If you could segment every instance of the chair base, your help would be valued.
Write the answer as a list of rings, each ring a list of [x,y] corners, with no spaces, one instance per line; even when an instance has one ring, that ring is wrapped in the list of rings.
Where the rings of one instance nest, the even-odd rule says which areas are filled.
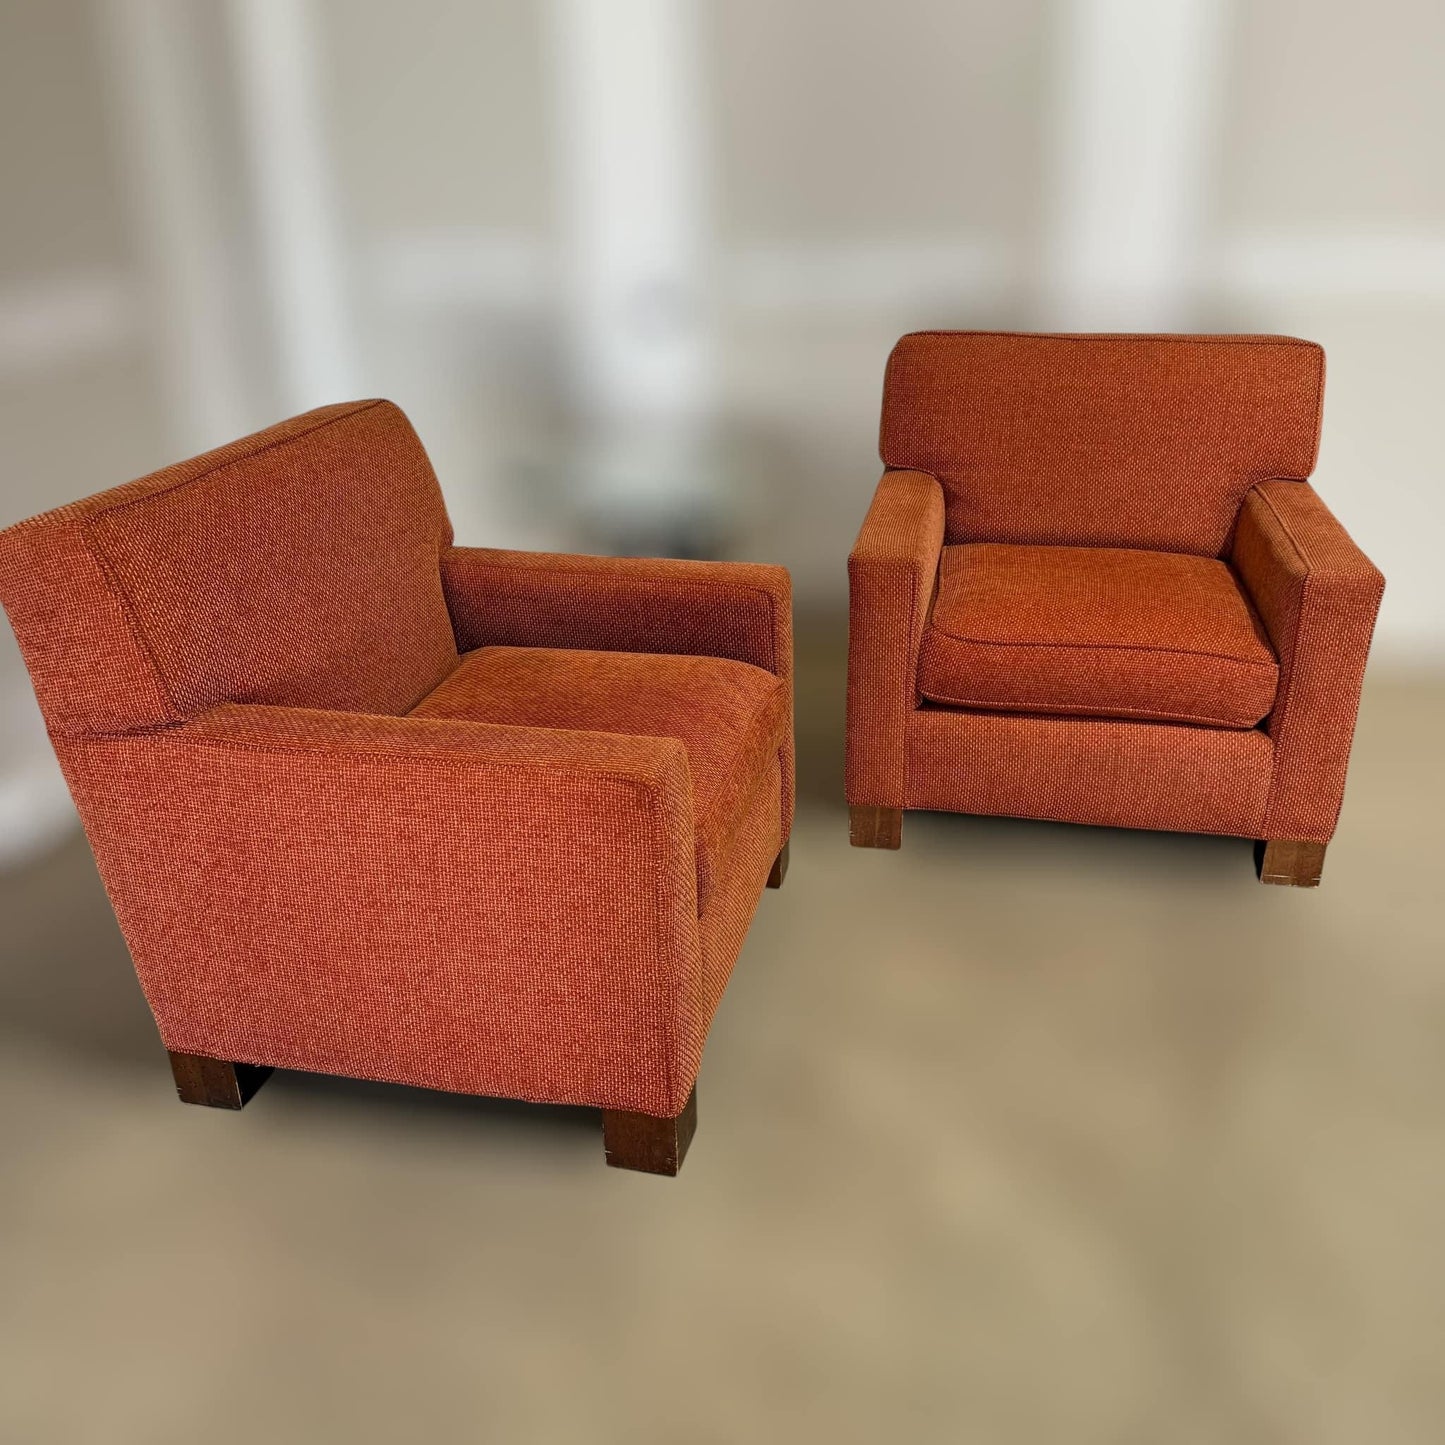
[[[273,1073],[271,1068],[228,1062],[207,1057],[168,1051],[179,1098],[184,1103],[234,1110],[241,1109]]]
[[[774,889],[780,889],[788,871],[790,843],[784,843],[773,864],[767,880],[766,887]]]
[[[1255,854],[1260,883],[1285,886],[1314,887],[1319,885],[1327,845],[1325,843],[1289,840],[1263,840],[1256,843]]]
[[[697,1114],[695,1086],[681,1113],[675,1118],[665,1118],[619,1110],[602,1110],[605,1157],[608,1166],[667,1176],[675,1176],[679,1171],[696,1129]]]
[[[895,850],[900,849],[903,809],[854,805],[849,807],[849,839],[851,846]]]

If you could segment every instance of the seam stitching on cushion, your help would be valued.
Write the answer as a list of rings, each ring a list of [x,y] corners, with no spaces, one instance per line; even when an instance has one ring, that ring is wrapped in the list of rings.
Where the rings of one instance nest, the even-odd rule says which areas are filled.
[[[195,477],[180,479],[154,492],[92,509],[89,505],[96,497],[84,497],[19,520],[0,530],[0,536],[23,531],[52,527],[64,522],[99,518],[166,494],[212,473],[262,454],[273,446],[284,445],[378,406],[388,404],[385,398],[379,398],[353,405],[351,409],[292,436],[279,439],[220,463]],[[182,461],[132,479],[111,490],[121,490],[136,485],[186,462]],[[223,450],[248,438],[241,438],[212,450]]]
[[[935,623],[931,629],[953,640],[966,644],[993,647],[1046,648],[1092,651],[1124,651],[1213,658],[1232,662],[1242,666],[1264,668],[1277,671],[1277,661],[1267,662],[1244,658],[1231,654],[1191,649],[1139,644],[1037,641],[986,639],[956,634]]]
[[[909,791],[908,757],[906,717],[916,705],[919,665],[925,629],[917,625],[917,608],[919,589],[929,581],[927,563],[920,567],[916,550],[905,562],[908,568],[909,625],[900,681],[903,726],[897,730],[899,749],[898,794],[901,800],[907,798]],[[919,520],[926,523],[936,494],[941,498],[941,490],[935,478],[934,488],[927,491],[923,513]],[[935,562],[934,575],[936,580],[939,568]]]
[[[1305,548],[1289,525],[1287,520],[1265,493],[1259,492],[1259,498],[1274,518],[1306,569],[1306,575],[1325,572],[1329,569],[1311,564]],[[1263,478],[1263,481],[1275,480],[1298,481],[1307,487],[1311,495],[1328,512],[1323,499],[1308,483],[1308,479],[1276,478]],[[1333,514],[1329,514],[1331,521],[1351,545],[1355,545]],[[1357,580],[1357,573],[1341,569],[1335,574],[1347,580]]]
[[[886,453],[887,425],[890,397],[896,360],[902,343],[901,338],[890,351],[885,363],[879,419],[877,433],[877,451],[879,459],[885,467],[885,474],[893,469],[887,459]]]
[[[104,583],[124,618],[137,648],[150,667],[153,682],[160,701],[168,705],[170,712],[178,716],[184,716],[184,711],[175,696],[168,678],[160,667],[151,642],[134,609],[128,593],[115,573],[110,558],[93,541],[86,518],[81,518],[78,525],[82,541]]]
[[[909,567],[908,584],[908,597],[909,613],[907,637],[898,680],[899,701],[901,705],[901,716],[905,719],[917,689],[917,672],[922,643],[922,631],[918,630],[916,646],[915,639],[916,605],[920,582],[920,570],[915,563]],[[905,723],[899,737],[898,791],[905,798],[908,792],[908,764]],[[885,726],[884,733],[892,738],[895,730],[890,726]]]
[[[668,1019],[663,1028],[662,1050],[663,1086],[668,1109],[672,1107],[674,1092],[674,1053],[677,1043],[681,1005],[681,979],[677,969],[669,967],[672,960],[670,917],[667,907],[664,848],[668,842],[658,795],[649,787],[647,793],[648,824],[652,839],[653,908],[660,967],[664,975],[663,981]],[[694,859],[693,870],[695,879],[696,864]]]
[[[340,415],[329,418],[293,435],[274,439],[253,451],[217,464],[194,476],[183,478],[157,491],[106,506],[86,514],[85,522],[89,524],[169,495],[215,475],[230,468],[264,455],[273,450],[299,442],[305,438],[386,404],[385,399],[376,399],[358,405]]]
[[[1153,342],[1176,345],[1222,346],[1279,346],[1314,349],[1322,355],[1323,351],[1319,344],[1308,339],[1280,334],[1200,334],[1178,333],[1080,333],[966,330],[928,330],[906,333],[904,339],[912,337],[933,338],[953,338],[961,336],[1001,337],[1028,340],[1059,340],[1089,344],[1108,344],[1123,340]]]
[[[787,785],[786,744],[779,747],[777,755],[779,771],[779,809],[781,846],[786,844],[791,832],[792,820],[786,818],[786,789]]]
[[[1313,573],[1308,556],[1283,517],[1268,496],[1257,489],[1255,493],[1304,569],[1300,592],[1299,614],[1292,643],[1289,679],[1284,688],[1284,696],[1280,711],[1269,793],[1261,829],[1267,833],[1272,825],[1276,799],[1281,778],[1283,749],[1280,745],[1287,734],[1298,671],[1298,657],[1310,599]]]
[[[916,709],[919,692],[919,676],[926,625],[917,625],[917,605],[919,592],[923,586],[928,584],[927,566],[920,567],[915,563],[910,569],[908,649],[904,657],[902,684],[905,689],[901,713],[902,725],[898,730],[900,756],[899,779],[899,806],[904,807],[910,792],[909,753],[907,742],[907,715]],[[935,568],[934,580],[935,586],[939,569]],[[895,806],[890,803],[882,806]]]
[[[1151,710],[1112,708],[1108,714],[1093,712],[1081,705],[1020,701],[1003,704],[947,697],[935,693],[929,695],[930,700],[952,706],[994,712],[1044,713],[1076,717],[1086,722],[1100,716],[1113,716],[1145,720],[1160,720],[1198,723],[1236,731],[1249,731],[1258,727],[1259,719],[1246,723],[1225,722],[1218,717]]]
[[[46,726],[47,737],[53,742],[73,743],[86,741],[127,740],[162,734],[186,726],[189,719],[178,717],[158,722],[117,729],[109,729],[102,732],[86,729],[71,732],[65,728]]]
[[[605,765],[591,765],[580,759],[501,760],[484,756],[404,751],[389,748],[373,749],[352,749],[340,741],[329,746],[275,739],[266,741],[178,733],[174,727],[155,731],[175,733],[180,741],[196,746],[268,754],[291,754],[326,758],[334,761],[435,763],[458,768],[484,768],[547,773],[574,771],[588,776],[628,784],[650,792],[653,785],[645,778],[617,771]],[[112,740],[112,735],[97,735],[86,740],[101,743]],[[125,741],[142,734],[114,735],[114,741]],[[648,735],[609,734],[605,736],[644,737]]]
[[[1323,347],[1318,347],[1317,352],[1317,369],[1315,391],[1314,439],[1309,463],[1306,469],[1306,478],[1312,473],[1317,464],[1321,442],[1326,359]]]

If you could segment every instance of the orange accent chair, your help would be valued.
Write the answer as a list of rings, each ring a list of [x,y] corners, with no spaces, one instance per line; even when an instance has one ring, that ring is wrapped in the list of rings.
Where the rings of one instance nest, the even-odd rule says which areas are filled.
[[[454,546],[441,495],[420,441],[395,405],[376,400],[324,408],[130,484],[18,524],[0,535],[0,592],[184,1101],[238,1109],[271,1066],[601,1109],[609,1164],[675,1174],[695,1123],[694,1083],[708,1030],[764,886],[781,884],[794,802],[790,585],[784,569],[755,565],[549,555]]]
[[[1384,580],[1306,482],[1317,457],[1324,369],[1322,348],[1293,338],[926,332],[903,337],[885,370],[880,452],[886,469],[851,555],[846,787],[854,845],[898,848],[904,809],[924,809],[1236,836],[1257,840],[1262,882],[1314,886],[1339,813],[1361,684]]]

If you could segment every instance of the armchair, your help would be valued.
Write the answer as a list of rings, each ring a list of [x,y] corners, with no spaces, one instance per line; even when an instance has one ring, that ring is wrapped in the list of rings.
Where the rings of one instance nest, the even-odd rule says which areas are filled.
[[[1283,337],[1055,335],[927,332],[904,337],[891,354],[885,378],[880,450],[886,469],[851,555],[846,791],[854,846],[898,848],[905,809],[936,809],[1125,827],[1216,833],[1256,840],[1262,882],[1314,886],[1337,821],[1366,658],[1384,581],[1309,486],[1319,438],[1324,353],[1314,344]]]
[[[167,470],[0,532],[0,591],[184,1101],[238,1109],[273,1066],[600,1109],[609,1164],[675,1174],[695,1126],[694,1084],[707,1033],[763,887],[782,884],[793,801],[790,591],[783,569],[755,565],[550,556],[454,546],[438,486],[416,435],[394,405],[373,401],[325,408]]]

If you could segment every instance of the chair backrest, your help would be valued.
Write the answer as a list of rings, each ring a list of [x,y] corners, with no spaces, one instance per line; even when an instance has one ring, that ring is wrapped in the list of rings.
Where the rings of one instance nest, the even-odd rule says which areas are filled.
[[[171,724],[222,700],[389,714],[404,713],[456,665],[454,637],[440,583],[440,551],[452,537],[441,494],[424,450],[403,413],[387,401],[369,401],[322,408],[153,475],[25,521],[0,533],[0,589],[51,732],[68,735],[141,730]]]
[[[1214,335],[1087,335],[924,331],[901,338],[890,356],[884,384],[880,450],[886,467],[932,472],[945,487],[947,540],[1129,547],[1218,556],[1226,544],[1244,494],[1257,481],[1273,477],[1305,479],[1314,468],[1319,436],[1325,358],[1319,345],[1287,337]]]

